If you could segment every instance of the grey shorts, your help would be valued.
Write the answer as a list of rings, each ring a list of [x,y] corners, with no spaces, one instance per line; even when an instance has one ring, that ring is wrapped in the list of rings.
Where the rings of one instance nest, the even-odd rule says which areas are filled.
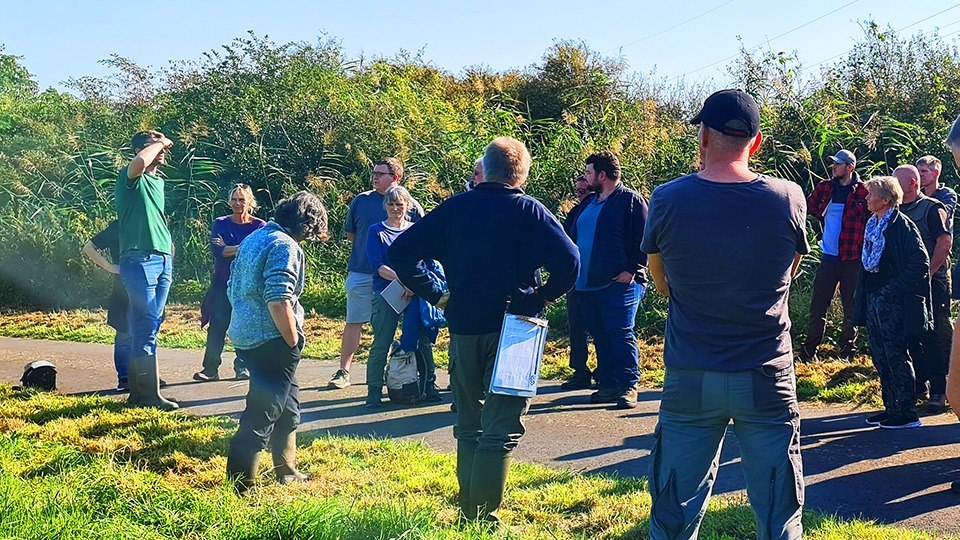
[[[367,323],[371,320],[372,308],[372,304],[374,293],[372,288],[373,278],[372,274],[367,274],[356,272],[348,272],[345,284],[347,295],[347,306],[346,323],[350,324],[355,323]]]

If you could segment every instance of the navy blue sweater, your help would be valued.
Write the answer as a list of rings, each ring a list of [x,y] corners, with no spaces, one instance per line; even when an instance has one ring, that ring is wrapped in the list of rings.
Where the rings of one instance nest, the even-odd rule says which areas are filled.
[[[579,271],[579,256],[576,248],[553,215],[540,203],[520,190],[501,183],[485,182],[470,191],[459,194],[445,201],[397,238],[388,250],[388,255],[401,282],[419,296],[435,305],[443,293],[418,267],[418,261],[428,259],[438,260],[445,269],[450,295],[445,314],[452,334],[471,335],[499,332],[508,298],[512,299],[510,313],[533,315],[542,310],[544,301],[552,301],[563,295],[573,286]],[[542,267],[549,272],[549,281],[532,293],[535,271]]]
[[[647,284],[646,270],[647,256],[640,248],[643,237],[648,210],[647,204],[643,197],[621,183],[609,196],[598,216],[589,269],[582,269],[587,273],[587,287],[596,287],[608,284],[621,272],[626,271],[634,275],[634,282],[643,285]],[[576,223],[583,208],[596,198],[597,194],[592,194],[579,203],[570,213],[565,221],[565,229],[576,243],[577,235]]]

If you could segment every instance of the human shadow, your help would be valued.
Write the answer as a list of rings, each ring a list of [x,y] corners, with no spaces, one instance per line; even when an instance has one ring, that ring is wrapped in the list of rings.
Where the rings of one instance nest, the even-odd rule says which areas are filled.
[[[381,409],[372,410],[364,407],[362,401],[353,405],[338,407],[323,407],[301,412],[301,426],[316,423],[324,424],[330,420],[338,420],[340,423],[310,430],[304,433],[314,433],[369,437],[405,437],[432,432],[439,429],[452,427],[455,421],[455,414],[451,413],[447,404],[427,404],[420,406],[393,407],[387,404]],[[351,418],[357,421],[344,421]]]

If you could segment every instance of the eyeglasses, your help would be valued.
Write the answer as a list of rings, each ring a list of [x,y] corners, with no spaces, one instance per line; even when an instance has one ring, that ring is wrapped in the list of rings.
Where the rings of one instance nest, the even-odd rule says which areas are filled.
[[[246,184],[242,183],[238,183],[233,186],[237,189],[245,189],[243,190],[250,189],[250,187]]]
[[[393,176],[393,173],[389,172],[372,171],[372,179],[376,179],[382,176]]]

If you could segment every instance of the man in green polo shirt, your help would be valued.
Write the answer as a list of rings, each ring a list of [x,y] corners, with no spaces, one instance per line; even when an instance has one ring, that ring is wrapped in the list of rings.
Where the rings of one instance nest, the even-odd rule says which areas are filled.
[[[173,146],[173,142],[158,131],[140,131],[131,138],[131,146],[136,156],[119,174],[115,189],[115,199],[120,231],[120,276],[129,298],[128,319],[131,338],[131,357],[129,363],[130,403],[170,410],[178,408],[176,403],[166,399],[160,393],[158,367],[156,353],[157,337],[172,278],[172,243],[164,211],[164,180],[156,174],[158,167],[165,163],[168,150]]]

